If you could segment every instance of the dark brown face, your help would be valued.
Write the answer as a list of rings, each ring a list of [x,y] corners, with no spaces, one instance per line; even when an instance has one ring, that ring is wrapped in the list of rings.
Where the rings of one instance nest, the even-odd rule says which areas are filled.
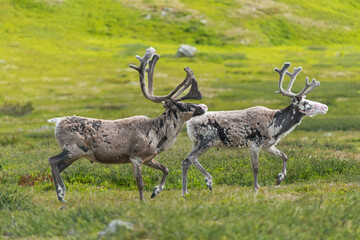
[[[183,114],[188,115],[189,119],[192,117],[198,116],[204,114],[207,110],[207,106],[203,104],[196,104],[179,102],[171,100],[166,100],[164,106],[167,109],[171,109],[173,112],[174,110],[176,111]]]

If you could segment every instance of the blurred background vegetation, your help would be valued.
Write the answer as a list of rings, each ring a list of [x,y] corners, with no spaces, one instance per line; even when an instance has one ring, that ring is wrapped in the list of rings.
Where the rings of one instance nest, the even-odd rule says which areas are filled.
[[[303,88],[305,77],[316,78],[322,84],[307,98],[330,105],[328,115],[305,120],[299,129],[308,130],[344,130],[359,129],[360,83],[359,79],[360,51],[358,44],[360,37],[360,28],[358,19],[360,2],[354,1],[321,1],[313,2],[298,0],[272,1],[229,0],[219,1],[165,1],[137,0],[133,1],[107,0],[102,1],[29,0],[0,0],[0,134],[47,129],[46,119],[53,117],[76,114],[90,117],[114,119],[140,114],[155,117],[162,112],[161,104],[156,105],[143,97],[140,92],[136,72],[127,67],[129,63],[138,64],[135,55],[143,55],[146,48],[151,46],[156,48],[161,57],[155,73],[155,94],[167,93],[184,78],[183,67],[188,66],[194,70],[204,96],[201,102],[207,104],[210,110],[221,110],[240,109],[256,105],[262,105],[272,108],[281,108],[289,103],[289,99],[276,94],[278,75],[272,70],[287,61],[291,62],[293,67],[302,66],[303,70],[294,86],[294,92]],[[175,54],[180,44],[188,44],[198,48],[194,58],[176,58]]]

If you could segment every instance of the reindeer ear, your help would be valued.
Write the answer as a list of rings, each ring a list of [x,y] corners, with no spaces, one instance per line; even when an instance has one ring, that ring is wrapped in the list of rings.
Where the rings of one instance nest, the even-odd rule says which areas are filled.
[[[164,108],[168,109],[172,107],[172,102],[171,101],[167,99],[168,100],[162,101],[163,105]]]
[[[292,104],[293,104],[297,105],[300,101],[302,99],[297,97],[293,97],[291,98]]]

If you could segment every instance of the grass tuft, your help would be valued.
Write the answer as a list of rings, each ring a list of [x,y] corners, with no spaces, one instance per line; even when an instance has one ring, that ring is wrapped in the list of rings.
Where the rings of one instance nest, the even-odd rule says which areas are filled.
[[[30,209],[31,205],[31,195],[26,192],[25,190],[17,188],[13,188],[12,186],[8,186],[0,185],[0,210],[10,210],[8,211],[25,210]]]
[[[31,113],[34,109],[33,105],[32,107],[32,102],[28,102],[23,105],[22,105],[19,103],[11,103],[5,102],[0,108],[0,114],[8,115],[13,116],[23,116],[31,114]]]

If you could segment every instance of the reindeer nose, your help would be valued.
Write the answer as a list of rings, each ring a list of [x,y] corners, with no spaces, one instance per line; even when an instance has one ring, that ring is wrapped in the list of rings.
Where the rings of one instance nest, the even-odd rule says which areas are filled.
[[[205,104],[200,104],[200,107],[206,112],[208,108]]]
[[[322,108],[323,111],[326,112],[328,111],[328,109],[327,105],[323,105]]]

